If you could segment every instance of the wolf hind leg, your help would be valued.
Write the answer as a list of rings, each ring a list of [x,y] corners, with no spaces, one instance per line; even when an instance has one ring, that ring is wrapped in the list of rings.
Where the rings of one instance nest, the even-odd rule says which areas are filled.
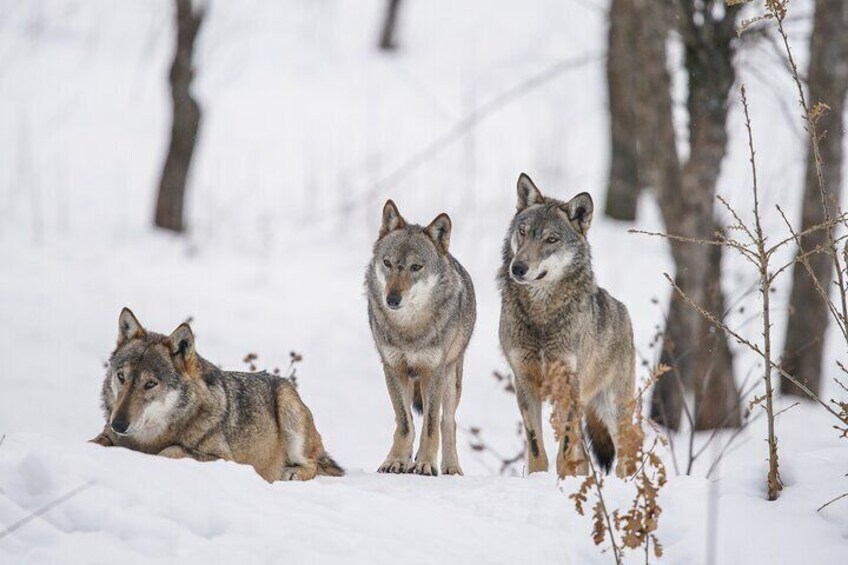
[[[280,473],[280,479],[285,481],[294,480],[306,481],[315,477],[318,473],[318,463],[317,454],[323,452],[323,446],[316,444],[317,433],[311,413],[293,389],[281,388],[278,392],[278,421],[283,435],[284,447],[284,463]]]
[[[443,386],[441,428],[442,455],[441,472],[445,475],[464,475],[459,463],[456,445],[456,425],[455,414],[461,397],[463,369],[463,356],[461,356],[452,366],[447,369]]]

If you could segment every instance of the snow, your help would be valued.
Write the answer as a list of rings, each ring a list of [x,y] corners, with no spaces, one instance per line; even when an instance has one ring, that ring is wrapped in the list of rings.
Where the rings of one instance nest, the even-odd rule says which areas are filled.
[[[75,489],[85,489],[0,539],[0,562],[7,563],[175,562],[414,563],[609,563],[613,556],[591,543],[591,518],[578,516],[567,496],[578,488],[574,478],[558,484],[554,476],[498,477],[498,462],[469,448],[467,429],[480,426],[488,442],[505,455],[518,451],[518,408],[490,373],[508,370],[497,344],[498,296],[494,279],[503,235],[514,207],[514,181],[523,169],[546,191],[563,197],[587,189],[601,210],[608,153],[603,58],[605,46],[604,2],[543,0],[527,7],[504,0],[406,2],[402,11],[401,52],[387,57],[373,50],[382,1],[213,2],[199,40],[196,88],[205,113],[187,208],[191,231],[185,239],[154,232],[150,226],[154,193],[169,128],[167,70],[173,44],[169,1],[0,1],[0,426],[0,531]],[[321,478],[305,484],[265,483],[250,468],[223,462],[172,461],[83,443],[102,429],[99,392],[105,362],[115,341],[118,312],[127,304],[149,328],[167,333],[191,315],[200,353],[226,368],[243,370],[245,353],[256,352],[262,368],[286,367],[290,350],[300,351],[299,385],[329,452],[351,473],[343,479]],[[458,441],[465,477],[384,476],[374,472],[388,451],[394,421],[368,328],[362,282],[382,203],[392,196],[407,219],[424,223],[446,210],[453,219],[452,251],[475,278],[479,320],[466,359]],[[803,402],[778,418],[781,468],[786,487],[778,502],[765,502],[765,421],[760,417],[741,433],[708,480],[705,476],[728,434],[721,434],[696,462],[691,476],[677,475],[666,452],[670,481],[662,492],[659,532],[668,563],[729,563],[842,563],[848,536],[848,501],[815,512],[821,504],[847,490],[848,450],[821,409]],[[650,345],[669,293],[661,273],[673,269],[663,241],[626,233],[628,228],[661,229],[658,210],[646,194],[635,226],[613,222],[596,213],[590,235],[598,281],[630,308],[640,360],[655,360]],[[780,204],[797,216],[804,144],[790,85],[768,47],[759,44],[740,53],[741,76],[749,90],[765,206]],[[475,120],[468,131],[404,177],[391,174],[474,109],[483,107],[517,85],[569,60],[576,65]],[[738,105],[733,105],[729,151],[719,188],[744,214],[750,207],[746,145]],[[741,261],[728,259],[724,288],[747,309],[732,318],[750,339],[759,339],[755,295],[743,296],[756,277]],[[775,342],[781,345],[789,278],[775,293]],[[612,506],[628,504],[631,486],[609,478],[606,491]],[[740,380],[759,378],[756,360],[740,351],[736,361]],[[688,432],[673,437],[679,465],[685,468]],[[803,61],[807,30],[801,17],[792,28]],[[832,334],[827,359],[846,358]],[[765,227],[781,234],[779,219],[771,213]],[[809,2],[796,2],[791,9],[808,14]],[[840,394],[829,382],[826,397]],[[710,436],[698,434],[695,450]]]

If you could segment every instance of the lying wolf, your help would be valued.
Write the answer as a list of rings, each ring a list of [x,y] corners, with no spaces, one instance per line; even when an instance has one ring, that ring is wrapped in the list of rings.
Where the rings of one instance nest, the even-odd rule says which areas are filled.
[[[448,251],[452,225],[447,214],[440,214],[426,227],[408,224],[390,199],[384,206],[382,224],[366,274],[366,286],[370,327],[382,361],[387,386],[395,414],[396,427],[390,452],[378,472],[436,475],[440,430],[442,451],[441,473],[446,474],[462,474],[457,454],[455,414],[461,393],[464,354],[472,333],[476,317],[476,304],[474,288],[469,274]],[[411,410],[413,404],[423,412],[423,431],[414,464],[411,457],[415,434]]]
[[[325,451],[311,413],[289,381],[266,373],[224,372],[197,354],[193,334],[188,324],[182,324],[168,337],[145,330],[130,310],[125,307],[120,315],[117,347],[112,355],[102,389],[102,402],[107,423],[102,433],[91,441],[106,446],[117,446],[173,458],[190,457],[200,461],[223,459],[251,465],[266,481],[287,480],[309,480],[318,475],[341,476],[345,473]]]
[[[524,174],[519,177],[517,211],[510,225],[503,248],[503,263],[498,275],[502,296],[502,305],[499,334],[502,348],[515,375],[517,400],[527,435],[529,472],[545,471],[549,468],[541,431],[541,391],[552,371],[559,369],[576,379],[579,399],[592,449],[601,467],[608,472],[615,456],[618,428],[630,423],[635,372],[635,358],[631,323],[626,307],[597,285],[592,268],[587,234],[592,221],[593,203],[589,194],[583,192],[567,202],[544,197],[528,176]],[[581,445],[570,445],[565,436],[558,450],[557,469],[560,476],[588,471]]]

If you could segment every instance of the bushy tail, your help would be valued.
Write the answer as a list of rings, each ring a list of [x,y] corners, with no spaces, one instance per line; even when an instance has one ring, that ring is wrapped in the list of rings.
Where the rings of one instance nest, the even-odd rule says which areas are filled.
[[[415,411],[419,414],[423,414],[423,399],[421,389],[420,378],[414,382],[413,389],[413,407]]]
[[[599,467],[603,470],[605,474],[609,474],[616,454],[614,443],[607,427],[590,406],[586,411],[586,418],[585,433],[588,440],[589,446]]]
[[[318,474],[328,476],[340,477],[345,475],[344,469],[338,465],[332,457],[325,451],[319,457],[317,462],[318,464]]]

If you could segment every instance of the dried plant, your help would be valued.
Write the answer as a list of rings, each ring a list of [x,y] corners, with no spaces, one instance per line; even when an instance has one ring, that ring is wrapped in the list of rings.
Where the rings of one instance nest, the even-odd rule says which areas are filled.
[[[645,449],[644,419],[642,412],[642,399],[645,391],[663,374],[671,369],[660,364],[653,370],[650,377],[631,402],[632,417],[629,425],[619,424],[616,446],[618,461],[617,471],[635,486],[634,499],[627,509],[611,509],[604,497],[604,478],[589,455],[589,447],[581,430],[583,415],[579,399],[578,379],[561,364],[554,364],[548,371],[541,388],[543,397],[551,401],[553,408],[551,420],[558,441],[580,447],[569,457],[565,458],[560,448],[560,457],[564,457],[561,467],[558,461],[559,476],[582,474],[586,475],[576,492],[569,495],[578,513],[584,515],[591,491],[597,499],[592,507],[593,542],[600,546],[608,538],[617,564],[623,563],[625,549],[643,548],[647,564],[652,552],[657,559],[663,555],[663,548],[656,535],[661,509],[658,500],[660,490],[666,483],[667,475],[665,466],[656,451],[658,446],[668,446],[668,441],[658,433],[649,449]]]
[[[271,371],[273,375],[289,380],[293,386],[297,387],[297,369],[296,365],[303,360],[303,355],[294,351],[289,352],[290,362],[283,374],[278,367],[274,367]],[[250,372],[255,372],[259,369],[255,362],[259,359],[258,354],[250,352],[243,357],[243,362],[247,364]]]
[[[243,359],[243,362],[248,365],[249,372],[255,372],[258,370],[255,361],[258,360],[258,356],[256,353],[248,352]]]

